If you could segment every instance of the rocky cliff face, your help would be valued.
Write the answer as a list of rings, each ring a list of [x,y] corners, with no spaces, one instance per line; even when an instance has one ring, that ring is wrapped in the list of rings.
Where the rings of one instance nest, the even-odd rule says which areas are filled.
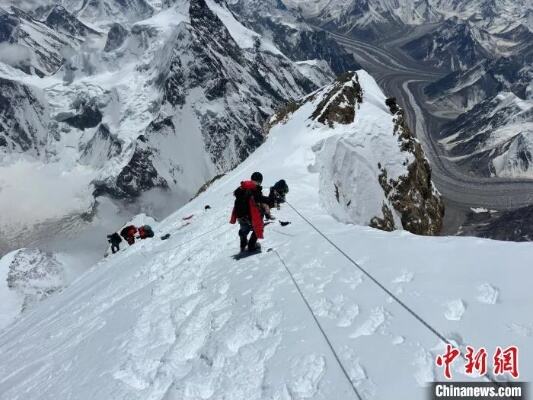
[[[441,232],[444,213],[444,205],[431,180],[431,168],[428,161],[425,157],[421,146],[412,133],[406,123],[404,112],[397,104],[394,99],[387,99],[387,105],[394,117],[394,134],[398,139],[402,151],[408,152],[414,155],[413,161],[407,167],[408,173],[398,179],[387,179],[387,172],[384,167],[380,176],[380,182],[385,192],[396,210],[400,212],[403,226],[407,230],[416,234],[437,235]],[[387,228],[392,222],[390,218],[375,221],[378,227],[384,223]]]
[[[0,154],[6,155],[13,153],[29,153],[37,157],[41,156],[48,137],[49,112],[45,102],[43,100],[43,94],[37,89],[16,81],[0,78]]]
[[[28,74],[34,74],[41,77],[56,73],[63,64],[67,52],[79,48],[80,40],[65,34],[61,31],[57,31],[52,27],[48,26],[45,21],[40,21],[18,8],[12,7],[10,11],[0,8],[0,49],[0,62],[20,70]]]

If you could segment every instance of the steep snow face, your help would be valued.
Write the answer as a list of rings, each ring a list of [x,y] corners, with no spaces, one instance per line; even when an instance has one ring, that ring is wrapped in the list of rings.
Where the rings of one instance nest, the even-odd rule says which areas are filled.
[[[191,198],[206,181],[235,167],[264,141],[263,124],[279,105],[290,99],[300,97],[317,88],[315,84],[300,72],[300,67],[284,56],[270,41],[240,24],[224,3],[200,0],[180,1],[163,4],[147,18],[134,7],[123,25],[106,19],[110,25],[108,37],[97,32],[82,38],[84,24],[73,16],[84,17],[89,9],[110,10],[110,19],[119,8],[111,8],[111,3],[127,7],[136,2],[63,2],[64,9],[56,7],[43,13],[43,19],[61,13],[61,24],[49,23],[60,30],[72,30],[79,33],[80,39],[69,38],[79,44],[76,51],[58,64],[59,72],[40,79],[0,62],[0,77],[7,93],[18,101],[14,104],[6,100],[0,107],[1,116],[0,149],[6,153],[23,152],[46,164],[63,165],[65,175],[82,170],[91,178],[86,187],[97,196],[108,195],[118,198],[136,199],[145,192],[155,188],[170,191],[183,201]],[[37,26],[46,25],[28,16],[26,20]],[[16,11],[5,18],[16,18],[21,12]],[[85,22],[100,18],[96,12]],[[48,198],[47,193],[39,193],[37,198]],[[23,209],[15,207],[14,214],[21,214]],[[330,73],[326,68],[320,79]]]
[[[76,37],[85,37],[92,34],[97,34],[98,32],[84,24],[77,18],[66,10],[63,6],[55,5],[48,13],[46,17],[45,23],[57,31]]]
[[[484,61],[465,71],[457,71],[430,85],[426,88],[426,92],[436,106],[442,109],[450,109],[460,113],[467,111],[483,100],[494,97],[501,92],[512,92],[522,99],[533,98],[533,92],[531,84],[533,80],[533,68],[529,65],[533,57],[533,53],[530,48],[529,52],[512,57]]]
[[[324,86],[330,83],[333,75],[333,73],[330,68],[326,61],[322,60],[310,60],[304,61],[297,62],[297,66],[300,72],[310,80],[318,87]]]
[[[512,93],[500,93],[493,98],[481,102],[470,111],[464,114],[446,126],[443,134],[445,138],[441,140],[452,157],[456,157],[459,162],[474,172],[489,176],[520,177],[532,177],[532,170],[533,106],[533,101],[521,99]]]
[[[490,353],[498,346],[519,345],[521,380],[533,380],[533,361],[530,274],[530,266],[522,261],[533,258],[532,246],[465,238],[426,238],[403,232],[388,233],[337,221],[321,204],[320,172],[308,169],[317,162],[316,144],[332,137],[334,130],[302,116],[315,111],[310,101],[286,123],[295,124],[294,116],[301,115],[303,125],[293,132],[280,125],[273,128],[266,142],[244,162],[158,226],[155,240],[145,240],[105,259],[60,293],[50,298],[0,334],[0,393],[8,399],[136,399],[197,400],[201,398],[252,399],[353,399],[355,395],[276,253],[265,250],[274,247],[291,271],[337,353],[351,380],[366,399],[426,399],[426,382],[445,379],[433,360],[446,349],[443,343],[359,271],[287,206],[275,212],[278,219],[292,222],[290,226],[267,225],[263,253],[236,262],[232,257],[238,250],[237,228],[228,224],[235,188],[255,170],[263,171],[266,185],[284,177],[291,188],[287,200],[346,252],[424,319],[460,346],[485,347]],[[455,381],[465,381],[464,366],[458,359],[453,371]],[[360,84],[371,102],[371,81],[359,72]],[[374,117],[385,116],[386,108],[379,113],[381,98]],[[170,239],[162,242],[158,237],[170,232]],[[361,109],[356,114],[364,124]]]
[[[34,74],[41,76],[53,74],[61,67],[68,52],[78,48],[80,41],[48,26],[43,22],[36,20],[30,15],[17,8],[13,7],[10,12],[0,8],[0,62],[4,63],[19,69],[29,74]]]
[[[326,61],[334,72],[338,74],[351,70],[355,70],[359,68],[353,57],[328,34],[309,25],[294,10],[290,10],[279,0],[234,0],[229,2],[231,10],[239,16],[239,20],[273,42],[285,55],[295,61],[302,62],[316,59]]]
[[[313,94],[273,117],[271,135],[279,131],[287,135],[320,137],[312,147],[316,155],[316,162],[309,165],[309,169],[319,174],[320,201],[324,208],[341,221],[374,226],[384,230],[406,229],[418,234],[437,234],[440,230],[443,214],[442,204],[430,180],[430,169],[419,145],[408,130],[403,119],[403,113],[391,99],[388,104],[385,97],[373,79],[363,70],[355,74],[347,74],[339,78],[336,83]]]
[[[8,154],[25,152],[40,157],[47,141],[48,134],[47,129],[50,122],[49,111],[42,92],[36,88],[24,84],[20,82],[0,78],[0,152],[3,156],[2,165],[7,161],[3,158]]]
[[[67,10],[81,20],[93,26],[99,27],[103,29],[111,22],[117,22],[129,24],[144,19],[148,18],[155,13],[156,9],[161,10],[161,4],[152,6],[149,1],[145,0],[65,0],[53,1],[44,0],[40,1],[40,8],[37,13],[47,13],[49,9],[60,6]],[[33,5],[32,9],[36,9]]]

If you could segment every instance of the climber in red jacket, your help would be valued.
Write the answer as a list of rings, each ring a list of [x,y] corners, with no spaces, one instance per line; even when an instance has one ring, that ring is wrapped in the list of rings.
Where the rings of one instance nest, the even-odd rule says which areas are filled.
[[[260,246],[257,242],[258,239],[263,239],[264,226],[263,219],[263,214],[268,219],[273,219],[270,213],[270,210],[267,204],[267,198],[263,196],[261,185],[263,178],[261,173],[256,172],[251,175],[251,180],[241,182],[241,186],[234,191],[235,201],[230,223],[234,224],[238,221],[240,225],[239,235],[241,252],[244,252],[248,247],[248,251],[256,251],[260,250]],[[252,233],[248,241],[248,235],[251,231]]]

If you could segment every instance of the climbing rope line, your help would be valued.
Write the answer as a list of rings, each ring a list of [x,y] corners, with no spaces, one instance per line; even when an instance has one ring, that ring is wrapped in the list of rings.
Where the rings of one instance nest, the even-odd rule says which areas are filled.
[[[359,264],[336,244],[300,212],[290,203],[286,200],[286,204],[301,218],[329,243],[351,263],[380,288],[417,320],[443,342],[452,346],[455,345],[435,328],[426,321],[388,289],[371,274]],[[499,387],[504,386],[506,382],[499,382],[487,372],[485,378]],[[462,351],[461,356],[464,360],[468,361]]]
[[[306,298],[288,266],[282,258],[276,249],[272,249],[290,277],[299,294],[301,298],[315,322],[326,342],[338,364],[351,387],[354,393],[359,400],[363,400],[362,396],[360,395],[348,373],[340,359],[334,347],[328,337]]]
[[[320,235],[329,243],[351,263],[380,288],[385,292],[409,313],[441,340],[447,344],[452,344],[444,335],[440,333],[401,300],[381,283],[372,275],[337,245],[319,229],[301,213],[290,203],[286,201],[286,204]]]

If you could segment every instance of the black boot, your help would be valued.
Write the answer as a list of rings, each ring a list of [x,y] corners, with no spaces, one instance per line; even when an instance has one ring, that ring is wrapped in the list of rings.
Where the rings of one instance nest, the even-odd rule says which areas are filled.
[[[246,236],[240,235],[240,248],[241,252],[243,252],[245,251],[248,244],[248,241]]]
[[[261,249],[261,247],[257,242],[257,237],[254,232],[252,234],[248,243],[248,251],[257,251]]]

